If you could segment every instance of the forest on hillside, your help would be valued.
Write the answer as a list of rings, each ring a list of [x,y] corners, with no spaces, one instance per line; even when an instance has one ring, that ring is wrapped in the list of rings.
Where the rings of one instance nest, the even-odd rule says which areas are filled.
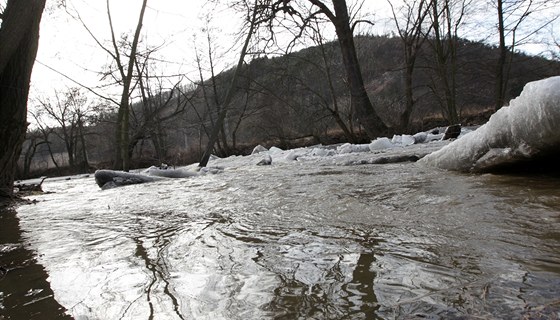
[[[352,110],[338,42],[330,42],[277,57],[259,57],[243,65],[214,153],[219,156],[250,153],[257,144],[288,148],[306,145],[368,141]],[[220,111],[221,103],[235,70],[231,69],[203,81],[188,85],[179,84],[171,90],[160,91],[146,86],[144,98],[136,100],[131,108],[129,149],[133,168],[160,164],[185,165],[199,160]],[[116,112],[106,106],[87,100],[82,89],[73,88],[41,102],[41,112],[33,115],[39,127],[28,131],[20,159],[18,177],[23,178],[48,174],[66,174],[74,172],[90,172],[98,168],[110,168],[114,147],[110,142],[115,134]],[[413,81],[414,108],[407,124],[400,121],[406,107],[403,60],[403,46],[400,37],[378,36],[357,36],[355,41],[366,89],[375,109],[389,128],[386,134],[411,133],[455,123],[449,113],[441,78],[434,66],[435,55],[427,40],[419,51]],[[459,123],[466,125],[483,124],[494,111],[494,97],[495,69],[499,49],[481,43],[460,39],[457,46],[453,77],[453,90]],[[505,103],[519,94],[526,83],[538,79],[560,74],[560,62],[520,53],[512,55]]]

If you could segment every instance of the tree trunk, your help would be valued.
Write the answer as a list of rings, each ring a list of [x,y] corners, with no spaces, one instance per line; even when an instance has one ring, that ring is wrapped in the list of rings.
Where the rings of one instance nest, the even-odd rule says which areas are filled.
[[[123,85],[121,99],[119,106],[117,123],[116,140],[115,169],[121,169],[127,172],[130,168],[129,133],[130,99],[130,91],[137,52],[137,49],[140,37],[140,32],[142,28],[145,10],[147,5],[147,0],[143,0],[141,9],[131,47],[127,69],[125,74],[123,63],[120,60],[120,55],[116,55],[122,79]],[[111,30],[114,49],[117,54],[119,51],[111,21]],[[109,5],[107,7],[108,13],[110,18]]]
[[[405,111],[401,114],[400,123],[400,128],[403,133],[409,132],[408,131],[410,123],[410,118],[414,107],[413,86],[413,80],[414,62],[408,61],[407,62],[405,73],[405,80],[404,78],[405,86]],[[408,57],[405,59],[408,60]]]
[[[83,124],[83,122],[80,117],[78,121],[79,135],[81,146],[81,157],[82,157],[80,165],[82,166],[82,171],[85,172],[89,172],[89,162],[87,153],[87,149],[85,137],[85,132]]]
[[[342,56],[350,89],[352,107],[355,111],[358,118],[359,122],[364,128],[369,138],[373,139],[387,132],[387,127],[377,114],[367,94],[364,83],[353,39],[353,34],[350,25],[350,21],[345,0],[333,0],[333,4],[336,16],[333,22],[341,49]]]
[[[250,40],[256,26],[257,7],[255,4],[248,32],[239,57],[238,62],[224,100],[217,121],[214,125],[207,146],[199,163],[199,168],[207,166],[211,153],[217,140],[225,119],[228,107],[233,95],[234,89],[236,88],[242,66],[246,55]]]
[[[506,61],[507,54],[507,50],[505,42],[505,31],[503,11],[503,0],[497,0],[498,21],[499,43],[499,55],[496,70],[496,89],[495,96],[496,94],[495,111],[499,110],[504,104],[505,96],[505,72],[504,72]]]
[[[24,140],[27,127],[27,103],[31,74],[38,47],[40,21],[46,0],[9,0],[2,15],[2,22],[0,30],[0,200],[11,197],[13,193],[14,174]]]
[[[334,86],[333,80],[331,76],[331,70],[328,61],[321,35],[318,32],[318,37],[317,42],[319,43],[319,47],[321,51],[321,55],[322,59],[325,69],[325,74],[329,90],[330,97],[332,102],[332,108],[327,107],[327,109],[331,114],[337,124],[343,132],[348,142],[353,143],[357,143],[357,139],[353,133],[344,122],[340,115],[339,110],[337,96],[335,91]]]
[[[457,67],[456,62],[457,56],[457,34],[452,31],[452,19],[449,0],[444,0],[444,2],[441,14],[439,11],[438,2],[434,1],[432,7],[432,23],[434,32],[434,36],[432,40],[434,50],[436,75],[441,87],[441,93],[438,88],[434,80],[434,94],[439,95],[440,101],[447,120],[450,125],[459,124],[459,113],[457,109],[456,98],[456,71]],[[444,25],[441,24],[440,17],[444,17]],[[441,29],[443,25],[443,35]]]

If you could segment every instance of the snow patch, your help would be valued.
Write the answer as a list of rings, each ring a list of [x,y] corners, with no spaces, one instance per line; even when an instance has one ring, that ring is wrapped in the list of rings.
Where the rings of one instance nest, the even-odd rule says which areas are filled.
[[[477,130],[469,133],[458,139],[441,149],[419,160],[424,164],[444,169],[471,172],[485,171],[503,165],[525,160],[552,153],[558,153],[560,142],[560,76],[559,76],[528,83],[524,88],[520,96],[512,100],[509,107],[503,107],[490,117],[489,121]]]

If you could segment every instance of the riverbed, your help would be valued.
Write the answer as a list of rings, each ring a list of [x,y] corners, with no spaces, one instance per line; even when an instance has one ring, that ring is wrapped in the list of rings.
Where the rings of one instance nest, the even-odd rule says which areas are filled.
[[[28,264],[44,270],[36,281],[26,279],[31,287],[26,299],[7,305],[6,298],[18,291],[6,284],[13,271],[8,271],[2,281],[1,310],[8,320],[15,310],[30,308],[47,297],[63,311],[56,313],[37,307],[42,319],[57,318],[64,314],[76,319],[477,319],[535,318],[554,319],[560,318],[560,177],[544,175],[470,175],[432,169],[417,163],[369,164],[358,155],[286,162],[273,161],[270,166],[256,166],[258,155],[212,161],[217,173],[100,190],[92,176],[77,176],[66,179],[46,179],[42,189],[51,193],[29,197],[37,203],[21,206],[17,209],[20,243],[3,244],[6,253],[14,246],[29,253]]]

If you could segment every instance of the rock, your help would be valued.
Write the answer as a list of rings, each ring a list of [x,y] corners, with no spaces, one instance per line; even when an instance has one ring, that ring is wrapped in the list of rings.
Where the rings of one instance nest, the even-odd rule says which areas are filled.
[[[460,135],[461,131],[461,126],[460,124],[457,124],[449,126],[446,129],[443,137],[442,140],[456,139]]]

